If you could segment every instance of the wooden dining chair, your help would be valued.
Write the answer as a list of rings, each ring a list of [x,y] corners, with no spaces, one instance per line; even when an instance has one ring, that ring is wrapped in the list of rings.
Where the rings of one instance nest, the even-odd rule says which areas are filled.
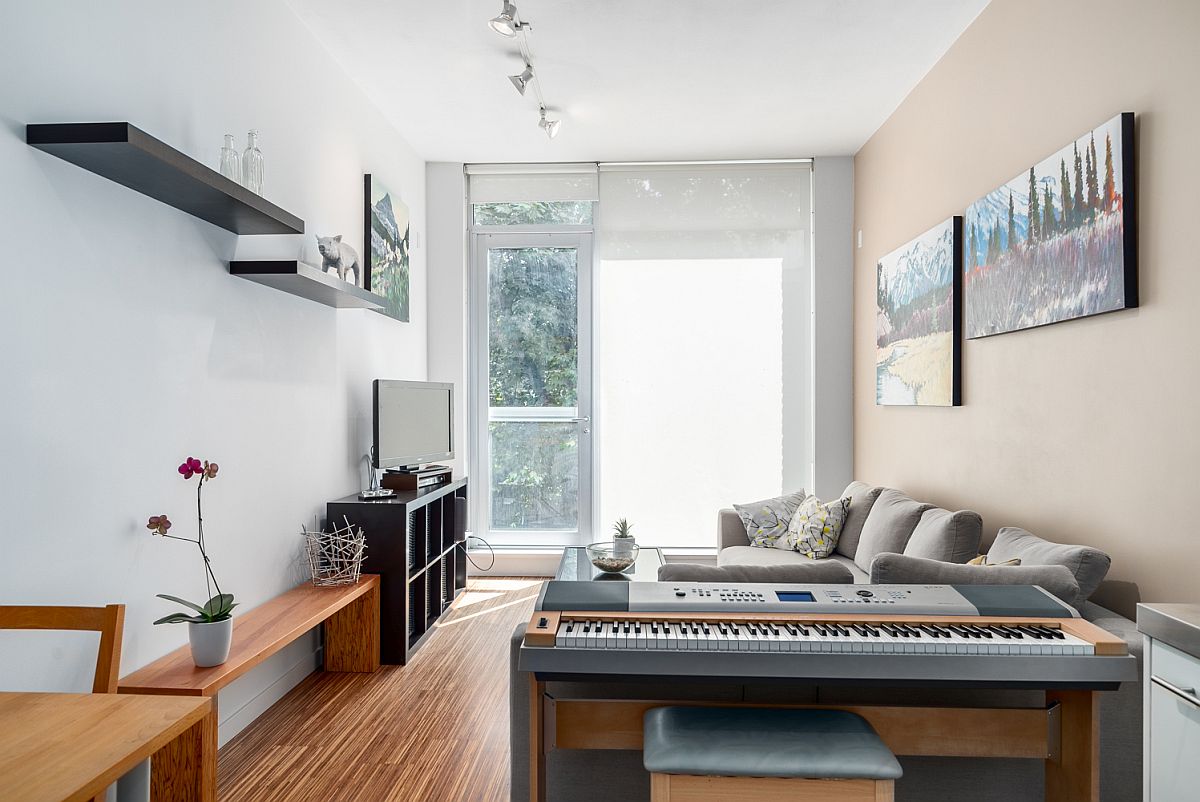
[[[97,693],[117,693],[125,606],[121,604],[111,604],[103,607],[7,606],[0,606],[0,630],[95,631],[101,633],[92,692]]]

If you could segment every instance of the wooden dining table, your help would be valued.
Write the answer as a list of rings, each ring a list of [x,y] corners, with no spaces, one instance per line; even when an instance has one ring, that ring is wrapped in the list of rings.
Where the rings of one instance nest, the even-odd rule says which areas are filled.
[[[216,802],[217,727],[214,707],[210,698],[142,695],[0,692],[0,800],[7,802],[60,802],[92,799],[147,758],[151,759],[151,799],[155,802]]]

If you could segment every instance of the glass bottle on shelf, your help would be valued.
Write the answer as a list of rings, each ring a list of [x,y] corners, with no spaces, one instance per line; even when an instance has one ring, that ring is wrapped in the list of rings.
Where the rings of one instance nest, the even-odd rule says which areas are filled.
[[[248,133],[248,145],[242,156],[242,166],[243,182],[246,188],[257,194],[262,194],[264,173],[264,159],[261,151],[258,146],[258,129],[251,129]]]
[[[232,134],[225,134],[224,139],[224,145],[221,149],[219,171],[223,176],[240,184],[242,180],[241,158],[234,146],[234,138]]]

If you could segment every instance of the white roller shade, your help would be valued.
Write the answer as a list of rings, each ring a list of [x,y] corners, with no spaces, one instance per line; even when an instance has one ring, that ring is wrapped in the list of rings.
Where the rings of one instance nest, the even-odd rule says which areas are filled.
[[[681,258],[686,256],[720,258],[783,256],[785,250],[797,248],[798,236],[808,228],[807,212],[811,169],[807,163],[781,163],[773,164],[661,165],[601,165],[598,240],[601,259]]]
[[[466,169],[469,179],[469,196],[471,204],[546,201],[594,201],[598,199],[597,165],[593,164],[546,164],[542,165],[469,165]]]

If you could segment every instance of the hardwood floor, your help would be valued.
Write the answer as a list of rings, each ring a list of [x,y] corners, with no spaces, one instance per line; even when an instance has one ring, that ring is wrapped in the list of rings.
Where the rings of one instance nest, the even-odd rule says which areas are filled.
[[[508,645],[513,626],[530,618],[541,578],[473,578],[454,606],[407,666],[385,666],[373,675],[315,672],[220,751],[218,779],[219,798],[224,802],[251,800],[476,801],[507,800],[509,791],[508,694]]]

